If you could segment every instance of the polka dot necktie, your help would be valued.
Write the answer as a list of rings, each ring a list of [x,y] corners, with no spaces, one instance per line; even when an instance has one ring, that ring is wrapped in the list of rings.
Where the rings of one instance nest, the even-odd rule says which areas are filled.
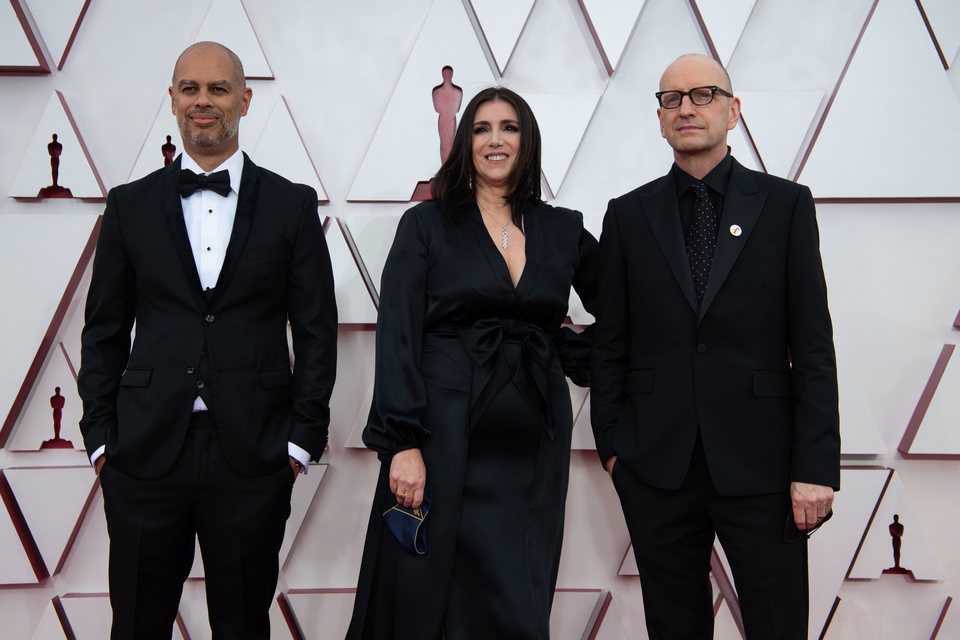
[[[693,216],[686,240],[686,248],[698,302],[702,302],[707,284],[716,243],[718,218],[713,203],[710,198],[706,186],[702,181],[696,181],[692,187],[694,198]]]

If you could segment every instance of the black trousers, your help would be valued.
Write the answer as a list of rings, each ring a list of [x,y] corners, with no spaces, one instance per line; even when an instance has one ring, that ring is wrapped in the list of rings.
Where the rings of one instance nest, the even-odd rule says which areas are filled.
[[[224,459],[211,417],[204,412],[195,414],[182,451],[170,473],[160,478],[147,480],[130,477],[112,468],[108,458],[100,473],[110,542],[109,563],[110,598],[113,611],[111,640],[146,640],[171,638],[183,585],[193,563],[195,539],[199,541],[204,567],[209,620],[214,639],[269,638],[269,612],[277,582],[279,567],[278,556],[290,507],[293,474],[288,464],[269,476],[250,478],[238,475]]]
[[[663,490],[644,484],[618,461],[613,470],[613,480],[623,508],[640,574],[647,629],[651,640],[707,640],[713,637],[713,603],[709,576],[711,551],[715,535],[719,538],[730,564],[740,603],[746,636],[749,640],[806,639],[808,608],[807,541],[784,542],[784,526],[790,509],[787,489],[781,494],[727,497],[717,493],[710,476],[699,440],[682,487],[674,491]]]

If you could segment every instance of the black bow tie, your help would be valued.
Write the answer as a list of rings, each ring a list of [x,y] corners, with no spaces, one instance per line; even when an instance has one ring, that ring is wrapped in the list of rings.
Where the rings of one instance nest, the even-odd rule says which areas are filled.
[[[229,170],[224,170],[206,175],[199,175],[188,169],[185,169],[180,172],[178,179],[178,188],[179,194],[183,197],[188,197],[193,194],[198,190],[208,189],[224,197],[228,195],[231,189],[229,175]]]

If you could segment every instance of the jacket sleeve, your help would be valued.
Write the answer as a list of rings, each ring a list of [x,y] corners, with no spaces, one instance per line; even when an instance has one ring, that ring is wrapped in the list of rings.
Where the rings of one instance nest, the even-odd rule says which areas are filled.
[[[787,270],[787,301],[788,337],[792,366],[794,406],[791,480],[830,486],[839,490],[840,474],[840,443],[837,374],[831,318],[828,310],[826,285],[819,248],[819,236],[813,199],[808,188],[803,187],[798,194],[791,224]]]
[[[622,410],[629,351],[630,323],[625,261],[617,219],[616,200],[610,200],[605,216],[599,246],[599,262],[598,289],[594,312],[596,319],[593,331],[593,347],[591,363],[591,421],[598,453],[602,464],[617,452],[613,448],[613,430]]]
[[[383,270],[376,340],[376,358],[373,400],[363,438],[364,443],[384,460],[399,451],[416,447],[430,433],[424,424],[426,406],[426,391],[421,368],[422,347],[426,300],[426,284],[429,265],[429,244],[426,232],[415,210],[408,210],[401,219]]]
[[[110,190],[106,208],[101,220],[97,246],[85,310],[85,322],[81,337],[81,365],[78,375],[78,390],[83,406],[83,414],[79,424],[87,452],[92,453],[107,441],[108,434],[117,428],[116,403],[120,379],[129,357],[131,344],[131,332],[135,315],[135,274],[124,247],[116,190]]]
[[[336,374],[337,338],[338,320],[332,267],[321,221],[318,213],[316,192],[312,188],[307,190],[301,206],[301,212],[290,264],[288,314],[293,340],[294,363],[292,393],[292,424],[290,441],[309,452],[312,460],[318,460],[327,444],[330,415],[329,405]]]
[[[595,315],[598,288],[599,250],[598,242],[591,233],[583,227],[581,212],[574,212],[578,218],[580,229],[578,248],[577,265],[572,282],[573,287],[587,311]],[[562,327],[556,341],[563,371],[577,386],[590,387],[590,362],[592,338],[595,325],[591,324],[578,334],[568,327]]]

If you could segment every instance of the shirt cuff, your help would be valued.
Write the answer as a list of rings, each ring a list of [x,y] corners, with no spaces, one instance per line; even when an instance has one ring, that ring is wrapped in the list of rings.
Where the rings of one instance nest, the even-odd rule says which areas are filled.
[[[301,474],[307,475],[310,457],[310,453],[292,442],[288,442],[288,455],[301,464]]]
[[[105,454],[105,444],[99,447],[91,454],[90,458],[91,464],[95,466],[96,460]]]

